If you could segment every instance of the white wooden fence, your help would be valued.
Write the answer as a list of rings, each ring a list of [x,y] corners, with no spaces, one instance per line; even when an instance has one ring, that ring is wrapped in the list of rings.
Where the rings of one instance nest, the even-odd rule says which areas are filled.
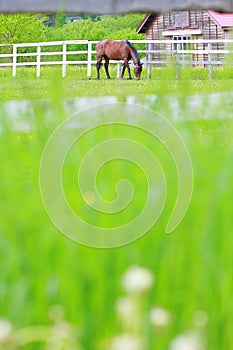
[[[179,74],[179,67],[188,65],[208,67],[210,79],[212,76],[212,72],[213,66],[225,64],[227,57],[231,57],[229,61],[232,65],[233,47],[233,39],[227,39],[223,40],[179,40],[179,42],[172,40],[129,40],[136,48],[140,45],[139,53],[147,70],[147,76],[150,78],[153,66],[162,66],[168,64],[173,64],[176,66],[177,78]],[[12,76],[15,77],[17,73],[17,67],[24,66],[36,66],[36,76],[40,77],[41,71],[41,67],[47,65],[61,65],[61,71],[62,77],[66,77],[66,70],[68,65],[81,65],[87,67],[87,77],[91,77],[93,67],[96,63],[96,54],[95,47],[96,41],[80,40],[75,40],[71,41],[46,42],[34,43],[24,43],[8,45],[0,45],[0,52],[6,50],[10,52],[0,54],[0,67],[12,67]],[[118,64],[117,75],[119,77],[122,62],[111,61],[110,63]],[[73,59],[68,60],[71,55],[76,58],[81,60]],[[56,56],[57,60],[51,60],[48,58]],[[73,50],[68,49],[71,45],[77,49]]]

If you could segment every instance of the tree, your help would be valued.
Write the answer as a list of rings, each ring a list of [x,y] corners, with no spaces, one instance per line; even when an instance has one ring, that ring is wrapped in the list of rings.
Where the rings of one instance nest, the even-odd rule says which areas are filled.
[[[89,16],[86,18],[79,20],[75,22],[70,22],[64,25],[57,28],[49,28],[48,36],[48,40],[56,40],[54,41],[63,40],[100,40],[108,38],[109,39],[117,39],[121,40],[126,39],[144,39],[144,35],[139,35],[136,33],[136,29],[139,23],[141,22],[143,15],[137,14],[126,14],[128,15],[108,16],[101,16],[98,21],[93,21],[93,18]]]
[[[100,21],[101,20],[101,16],[97,15],[80,15],[80,18],[85,19],[89,19],[94,22]]]
[[[47,17],[44,21],[44,25],[50,27],[55,27],[53,26],[60,27],[67,23],[67,16],[65,14],[59,13],[57,14],[51,14],[47,15]]]
[[[46,41],[46,28],[44,24],[45,17],[43,16],[27,14],[0,14],[0,43],[4,44],[8,44],[24,42],[31,42]]]

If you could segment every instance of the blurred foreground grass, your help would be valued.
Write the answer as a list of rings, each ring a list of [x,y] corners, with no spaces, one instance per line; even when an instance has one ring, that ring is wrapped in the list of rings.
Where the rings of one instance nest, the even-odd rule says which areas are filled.
[[[232,253],[233,249],[232,228],[233,169],[232,165],[233,151],[232,137],[233,122],[228,110],[223,118],[219,119],[220,109],[224,111],[226,101],[217,109],[212,107],[210,120],[197,119],[177,121],[174,125],[184,139],[191,156],[194,172],[194,190],[189,210],[178,228],[170,235],[164,235],[164,229],[176,197],[177,181],[174,167],[158,145],[154,150],[164,167],[168,186],[168,194],[165,208],[157,224],[144,236],[132,244],[120,248],[108,249],[94,249],[76,244],[59,233],[49,220],[41,201],[39,185],[39,169],[42,152],[49,136],[57,125],[67,117],[63,107],[63,98],[75,96],[104,95],[104,87],[109,95],[116,95],[121,100],[129,95],[155,92],[159,96],[156,104],[149,106],[169,117],[167,101],[161,97],[168,93],[180,93],[179,113],[187,115],[186,102],[190,92],[199,92],[199,88],[187,89],[200,83],[202,92],[227,91],[232,80],[185,80],[181,83],[167,78],[159,85],[157,80],[136,82],[124,81],[90,81],[68,78],[63,82],[52,75],[50,80],[45,77],[40,80],[20,76],[14,81],[7,76],[3,78],[2,99],[7,100],[18,98],[51,98],[51,104],[45,105],[36,100],[33,111],[29,110],[27,117],[35,127],[32,131],[22,132],[13,131],[8,113],[1,107],[0,162],[1,183],[0,188],[0,317],[8,320],[12,325],[13,330],[8,337],[19,337],[21,346],[11,345],[7,338],[1,343],[1,326],[4,330],[4,323],[0,319],[0,349],[79,349],[80,344],[84,350],[124,349],[122,343],[116,342],[110,345],[114,336],[126,333],[145,340],[143,347],[131,342],[131,349],[150,350],[176,350],[181,348],[182,334],[198,336],[201,342],[185,343],[188,350],[228,350],[233,348],[232,326],[233,322],[233,273]],[[126,269],[132,265],[142,266],[151,272],[154,282],[147,291],[141,294],[133,293],[129,296],[138,309],[125,314],[122,322],[116,309],[120,299],[126,292],[121,282]],[[52,335],[56,339],[45,346],[41,340],[48,340],[47,329],[39,328],[24,328],[29,340],[38,340],[28,345],[17,331],[25,327],[38,325],[55,327],[63,317],[68,324],[75,327],[70,334],[63,322]],[[72,159],[68,163],[64,176],[64,186],[71,201],[76,200]],[[160,313],[155,323],[150,311],[159,308],[169,313],[169,322],[162,321],[165,315]],[[140,317],[142,322],[132,331],[126,322],[133,315],[134,319]],[[134,169],[128,169],[130,179],[135,176],[136,190],[141,191],[140,177],[136,178]],[[55,341],[63,331],[69,336],[63,345]],[[108,193],[109,182],[105,181],[103,188]],[[108,218],[106,214],[99,223],[104,225]],[[110,169],[108,175],[111,179],[114,175],[114,169]],[[82,145],[87,150],[93,140]],[[135,208],[141,207],[139,195]],[[140,281],[140,274],[135,277]]]

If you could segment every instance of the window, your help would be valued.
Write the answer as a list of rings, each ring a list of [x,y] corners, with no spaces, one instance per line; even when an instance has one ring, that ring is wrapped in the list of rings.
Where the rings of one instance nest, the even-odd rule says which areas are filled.
[[[173,45],[173,49],[174,51],[181,50],[189,50],[191,45],[191,44],[184,41],[189,40],[191,40],[191,36],[187,35],[183,35],[181,36],[173,36],[174,43]]]
[[[174,53],[178,55],[179,59],[180,60],[182,61],[191,60],[192,55],[188,52],[186,53],[185,51],[191,50],[191,48],[192,44],[188,42],[185,42],[191,39],[191,36],[189,35],[181,35],[179,36],[173,36],[173,42],[174,40],[173,47]],[[179,51],[182,50],[182,52],[176,52]]]
[[[189,27],[189,11],[174,11],[173,14],[173,19],[174,27],[177,28],[182,28]]]

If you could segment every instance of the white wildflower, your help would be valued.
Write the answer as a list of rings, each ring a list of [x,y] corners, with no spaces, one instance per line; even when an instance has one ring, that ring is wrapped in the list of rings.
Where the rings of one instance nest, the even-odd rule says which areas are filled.
[[[195,312],[193,316],[193,320],[194,324],[198,327],[205,327],[207,325],[208,321],[208,315],[205,311],[199,310]]]
[[[122,334],[122,335],[115,337],[112,342],[110,348],[110,350],[142,350],[142,345],[140,339],[131,335],[132,334]]]
[[[130,294],[139,294],[149,291],[152,286],[154,282],[154,277],[152,273],[147,269],[137,266],[133,265],[127,269],[123,277],[122,281],[122,285],[125,291],[126,292]]]
[[[59,305],[53,305],[49,308],[48,313],[49,317],[52,321],[56,322],[60,322],[59,321],[63,320],[64,316],[64,312],[63,308]]]
[[[12,330],[12,326],[10,322],[8,320],[4,319],[0,319],[0,344],[3,343],[8,340],[8,339],[10,335]]]
[[[152,324],[152,325],[160,327],[161,326],[165,326],[169,324],[171,320],[171,316],[170,313],[166,310],[160,307],[156,307],[158,308],[153,308],[150,312],[150,313],[149,317]]]
[[[118,315],[122,318],[133,319],[137,310],[134,300],[130,299],[132,298],[124,297],[120,297],[116,302],[116,310]]]
[[[204,344],[203,343],[198,335],[194,333],[189,333],[191,334],[182,334],[178,336],[170,343],[169,350],[205,350]]]
[[[130,332],[134,332],[137,327],[139,321],[140,315],[139,309],[138,308],[138,304],[135,298],[128,297],[126,296],[127,297],[122,297],[117,300],[116,303],[116,312],[119,320],[124,328],[125,331]]]

